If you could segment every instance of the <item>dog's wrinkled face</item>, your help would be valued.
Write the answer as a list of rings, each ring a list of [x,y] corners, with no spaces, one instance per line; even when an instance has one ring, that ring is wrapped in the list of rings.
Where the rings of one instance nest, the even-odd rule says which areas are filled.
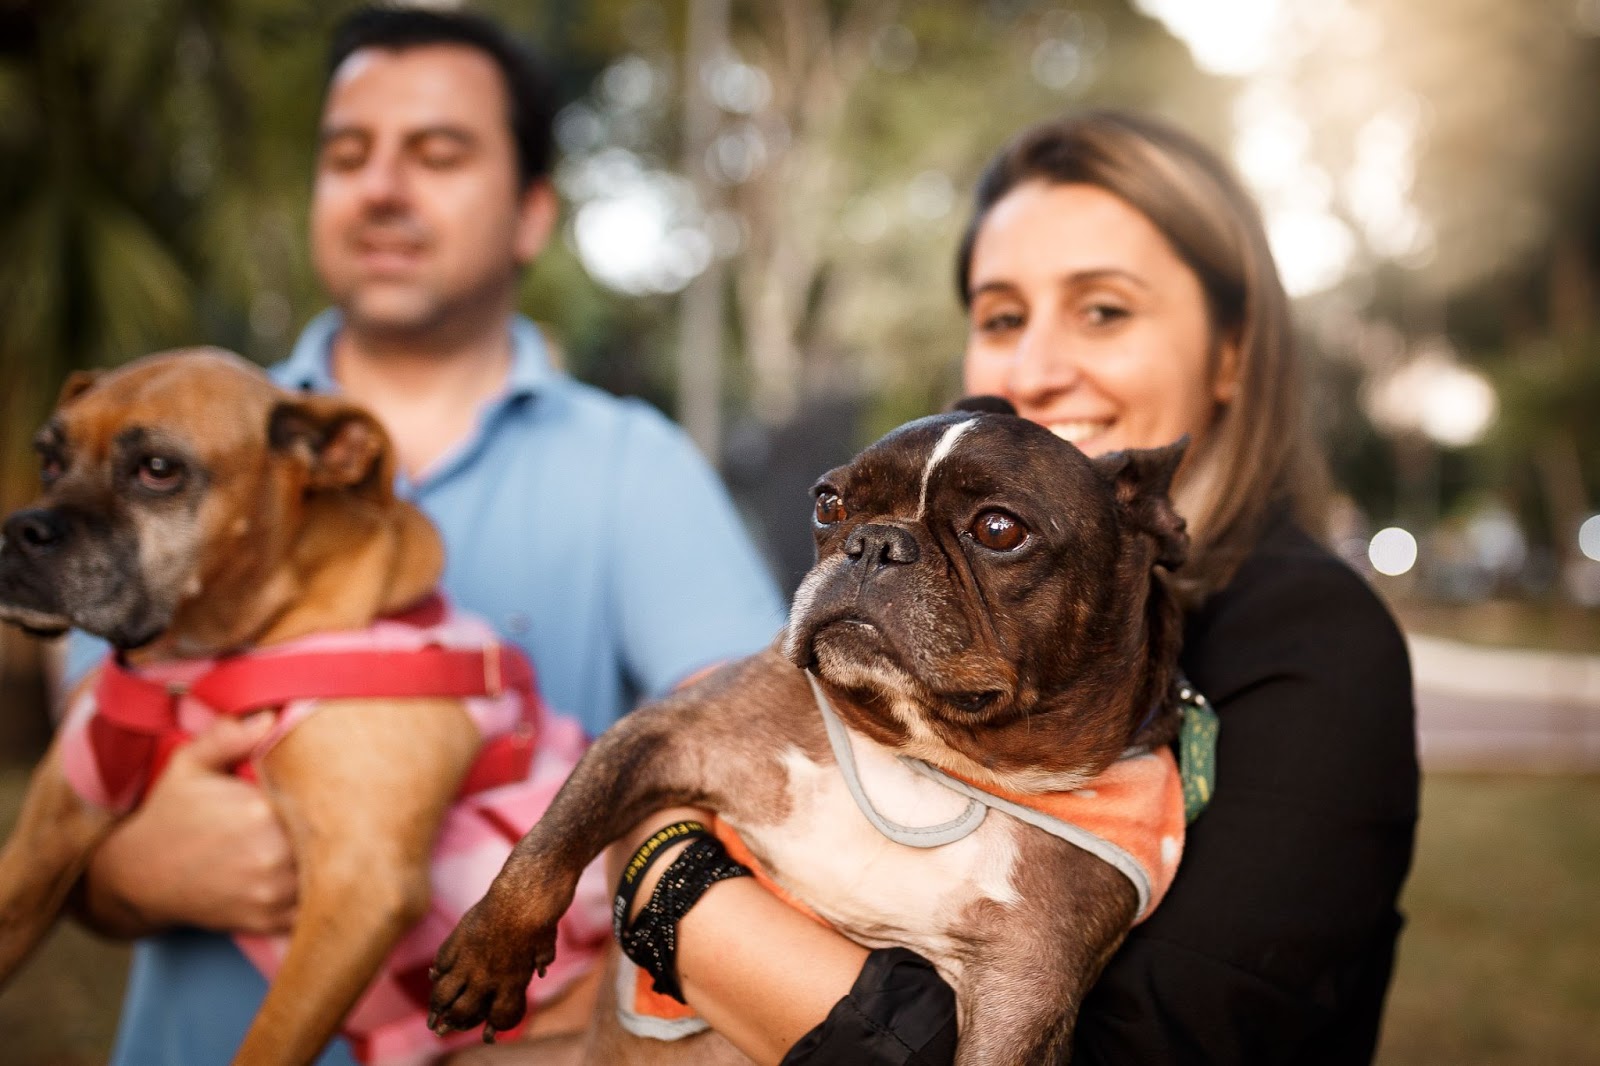
[[[351,485],[389,476],[380,460],[387,450],[381,430],[366,415],[350,415],[342,422],[327,421],[321,399],[289,400],[254,366],[226,352],[203,350],[146,357],[105,375],[76,375],[65,387],[57,411],[36,436],[44,492],[33,504],[7,518],[0,547],[0,618],[39,634],[54,634],[76,625],[126,650],[148,644],[166,632],[183,607],[211,586],[247,626],[252,608],[262,603],[292,539],[282,531],[296,521],[306,489],[322,478],[341,478]]]
[[[902,427],[817,483],[814,521],[819,561],[798,590],[783,647],[787,657],[852,695],[851,724],[881,741],[951,769],[1025,791],[1066,787],[1115,758],[1168,675],[1176,652],[1173,606],[1152,568],[1181,564],[1188,541],[1165,493],[1185,445],[1090,459],[1046,430],[1013,415],[960,412],[921,420]]]

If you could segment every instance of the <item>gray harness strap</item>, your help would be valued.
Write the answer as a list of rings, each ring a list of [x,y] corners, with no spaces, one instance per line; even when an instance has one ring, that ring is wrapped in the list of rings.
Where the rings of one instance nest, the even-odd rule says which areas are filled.
[[[986,816],[989,806],[969,796],[967,807],[955,817],[937,825],[922,827],[906,826],[888,819],[878,811],[867,796],[860,780],[848,731],[833,709],[816,677],[808,671],[807,676],[819,707],[836,760],[851,795],[864,816],[886,838],[907,846],[926,849],[938,847],[961,840],[976,830]],[[919,761],[902,757],[901,761],[916,767],[924,766]]]
[[[934,848],[963,839],[977,829],[992,807],[1091,853],[1120,872],[1131,882],[1138,898],[1137,914],[1144,915],[1153,892],[1149,874],[1131,854],[1116,844],[1077,825],[992,794],[949,775],[919,759],[899,756],[901,762],[925,777],[968,799],[966,810],[949,821],[926,827],[908,827],[887,819],[873,806],[861,783],[848,730],[830,704],[816,676],[806,672],[820,709],[835,757],[849,791],[864,816],[886,839],[915,848]],[[1131,749],[1121,757],[1134,758],[1149,755],[1145,750]]]

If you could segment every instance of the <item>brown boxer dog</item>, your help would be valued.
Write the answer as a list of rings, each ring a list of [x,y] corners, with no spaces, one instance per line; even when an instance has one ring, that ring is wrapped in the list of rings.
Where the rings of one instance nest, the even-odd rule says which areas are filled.
[[[77,374],[64,387],[57,411],[37,437],[44,485],[43,497],[6,521],[0,552],[0,617],[44,636],[75,626],[104,637],[136,664],[171,658],[204,658],[328,630],[357,629],[416,602],[434,588],[443,566],[443,546],[425,516],[392,494],[394,461],[387,435],[371,415],[338,399],[284,393],[246,361],[223,351],[204,350],[146,357],[105,375]],[[262,782],[293,842],[300,874],[298,914],[286,958],[234,1061],[251,1064],[308,1062],[319,1053],[398,939],[420,917],[429,899],[427,864],[437,827],[479,747],[478,731],[457,700],[333,700],[282,739],[262,761]],[[95,845],[113,827],[115,816],[82,803],[64,776],[58,740],[33,776],[18,824],[0,855],[0,979],[10,975],[48,929]]]
[[[1183,562],[1188,536],[1165,495],[1186,444],[1090,459],[1046,430],[1011,414],[959,412],[920,420],[897,430],[816,484],[817,563],[796,594],[788,627],[773,647],[623,719],[592,746],[540,822],[520,842],[486,896],[464,918],[437,956],[433,1006],[436,1028],[511,1027],[523,1012],[520,990],[553,956],[554,932],[580,873],[597,852],[655,809],[682,804],[711,808],[734,827],[771,877],[846,935],[870,948],[902,944],[927,956],[958,992],[961,1064],[1038,1064],[1064,1060],[1081,997],[1137,916],[1135,888],[1106,861],[996,810],[962,841],[928,850],[888,844],[849,795],[821,711],[827,702],[852,735],[863,778],[877,759],[881,814],[917,813],[916,774],[892,775],[901,755],[976,783],[1020,794],[1076,789],[1132,748],[1152,748],[1174,737],[1179,717],[1174,687],[1182,615],[1161,571]],[[589,1062],[715,1063],[745,1060],[711,1031],[669,1043],[624,1033],[607,1003],[589,1045]]]

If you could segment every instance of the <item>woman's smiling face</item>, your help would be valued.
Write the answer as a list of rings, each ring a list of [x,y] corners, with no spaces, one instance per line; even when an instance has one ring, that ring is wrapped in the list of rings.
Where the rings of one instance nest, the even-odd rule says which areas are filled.
[[[1000,395],[1011,401],[1021,415],[1042,424],[1092,457],[1121,449],[1166,446],[1185,434],[1198,439],[1210,425],[1217,405],[1231,399],[1237,359],[1229,340],[1215,354],[1206,301],[1200,281],[1151,222],[1127,202],[1097,186],[1033,181],[1018,185],[992,207],[977,230],[968,282],[971,295],[963,377],[966,393]]]

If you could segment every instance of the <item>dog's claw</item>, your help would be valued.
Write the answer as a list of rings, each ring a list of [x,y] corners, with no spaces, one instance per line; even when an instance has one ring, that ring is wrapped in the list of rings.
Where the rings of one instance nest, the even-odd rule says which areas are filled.
[[[482,1036],[484,1044],[495,1044],[496,1031],[494,1027],[489,1024],[485,1024],[483,1030]]]

